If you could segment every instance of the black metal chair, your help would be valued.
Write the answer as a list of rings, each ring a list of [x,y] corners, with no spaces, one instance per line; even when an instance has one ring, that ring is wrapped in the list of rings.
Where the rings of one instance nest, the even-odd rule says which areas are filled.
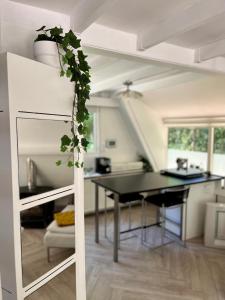
[[[173,208],[177,206],[182,206],[181,213],[181,219],[180,226],[181,224],[180,235],[180,239],[183,240],[183,245],[186,246],[186,236],[187,208],[186,201],[188,197],[189,193],[189,187],[182,187],[180,188],[174,188],[166,189],[162,191],[158,194],[148,196],[143,200],[142,205],[142,232],[141,236],[142,240],[142,244],[150,247],[155,248],[150,245],[147,240],[147,235],[146,233],[149,228],[153,226],[161,226],[161,243],[160,247],[165,245],[164,240],[166,230],[165,226],[166,220],[166,209]],[[157,222],[153,224],[147,224],[146,219],[147,212],[146,207],[148,203],[156,206],[158,214]],[[183,208],[185,208],[185,214],[183,214]],[[183,221],[183,217],[185,217],[184,223]]]
[[[121,207],[128,205],[128,211],[129,209],[128,216],[128,226],[127,230],[120,231],[122,230],[120,229],[119,231],[120,235],[123,234],[128,233],[137,229],[133,228],[132,227],[131,212],[132,204],[136,202],[142,202],[144,198],[144,196],[138,193],[128,193],[130,194],[125,194],[120,196],[119,199],[119,229],[121,226],[120,227],[121,217],[120,219],[121,211]],[[104,226],[104,230],[105,238],[106,238],[110,241],[111,241],[109,237],[108,236],[107,229],[108,225],[107,218],[107,209],[108,211],[107,202],[107,198],[114,200],[114,195],[113,193],[107,194],[106,190],[105,192],[105,211]],[[136,235],[134,235],[127,238],[121,239],[122,238],[119,239],[120,241],[125,240],[129,238],[136,237]]]

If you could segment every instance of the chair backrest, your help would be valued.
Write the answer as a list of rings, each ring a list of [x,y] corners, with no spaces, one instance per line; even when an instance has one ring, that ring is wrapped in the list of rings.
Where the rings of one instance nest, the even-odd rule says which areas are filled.
[[[169,188],[162,191],[162,193],[167,197],[165,198],[183,201],[188,198],[190,188],[188,187],[179,187],[177,188]]]

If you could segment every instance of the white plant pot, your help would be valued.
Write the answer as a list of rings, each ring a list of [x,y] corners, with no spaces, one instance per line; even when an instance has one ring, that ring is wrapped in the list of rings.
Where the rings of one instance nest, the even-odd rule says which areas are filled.
[[[55,42],[49,41],[36,41],[38,42],[34,42],[34,58],[38,61],[45,64],[49,65],[56,68],[60,68],[58,52],[57,46]]]

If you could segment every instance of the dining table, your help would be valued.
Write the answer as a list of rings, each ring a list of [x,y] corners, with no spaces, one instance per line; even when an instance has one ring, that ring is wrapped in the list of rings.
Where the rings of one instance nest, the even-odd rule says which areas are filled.
[[[205,173],[203,176],[195,178],[177,178],[164,173],[165,172],[147,172],[133,175],[94,178],[92,181],[95,185],[95,242],[99,244],[99,219],[100,215],[99,204],[99,188],[103,188],[105,191],[109,191],[113,193],[114,205],[113,214],[114,212],[113,247],[113,258],[114,262],[118,262],[119,238],[119,198],[124,195],[133,193],[158,192],[165,189],[181,187],[199,184],[203,183],[216,181],[220,181],[224,179],[224,177],[215,175],[211,175],[210,173]]]

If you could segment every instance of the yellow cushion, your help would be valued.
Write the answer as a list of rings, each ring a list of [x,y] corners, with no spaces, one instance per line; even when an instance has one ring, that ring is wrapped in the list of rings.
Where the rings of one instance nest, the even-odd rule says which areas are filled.
[[[54,215],[54,218],[57,223],[58,226],[67,226],[74,225],[74,211],[66,211],[64,212],[55,213]]]

